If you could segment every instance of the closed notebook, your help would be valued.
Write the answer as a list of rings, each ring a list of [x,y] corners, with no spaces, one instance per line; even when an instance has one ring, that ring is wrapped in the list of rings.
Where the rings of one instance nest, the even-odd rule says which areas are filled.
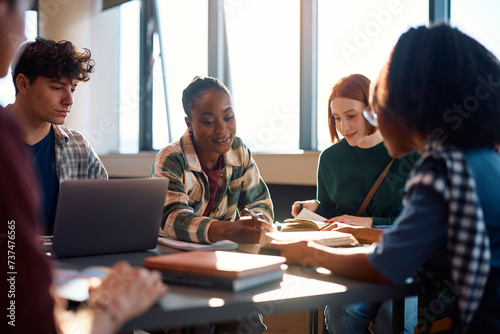
[[[220,251],[190,251],[179,253],[149,257],[145,258],[144,263],[145,268],[163,271],[196,275],[234,279],[242,278],[280,270],[286,259],[280,256],[272,256],[234,252]]]
[[[206,276],[173,272],[169,271],[162,271],[163,282],[170,284],[176,284],[192,286],[204,288],[227,290],[236,292],[273,282],[281,281],[283,277],[284,272],[281,268],[272,271],[236,279],[210,276]]]

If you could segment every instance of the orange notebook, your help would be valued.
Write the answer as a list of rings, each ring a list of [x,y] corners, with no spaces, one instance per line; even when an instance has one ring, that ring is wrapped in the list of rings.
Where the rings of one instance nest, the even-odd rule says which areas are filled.
[[[150,269],[172,272],[233,279],[242,278],[279,270],[286,260],[285,257],[222,251],[191,251],[180,253],[148,257],[144,261],[144,267]]]

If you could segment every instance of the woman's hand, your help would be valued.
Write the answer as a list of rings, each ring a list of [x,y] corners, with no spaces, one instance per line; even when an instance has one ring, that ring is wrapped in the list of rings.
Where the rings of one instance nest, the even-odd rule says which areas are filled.
[[[379,242],[383,234],[383,230],[373,228],[364,226],[344,224],[345,223],[333,223],[326,227],[321,231],[337,231],[352,234],[360,243],[365,244],[370,244],[375,242]]]
[[[306,201],[297,201],[293,203],[291,213],[293,217],[295,217],[299,214],[303,207],[304,208],[305,208],[313,212],[314,212],[318,209],[319,205],[317,201],[315,200],[310,200]]]
[[[369,251],[371,247],[355,247],[341,248],[329,247],[315,243],[314,241],[302,241],[288,244],[272,242],[271,247],[279,250],[282,256],[286,257],[288,263],[293,263],[306,266],[323,267],[338,275],[361,280],[387,284],[390,283],[388,279],[377,271],[370,263],[366,255]],[[359,228],[367,230],[370,228],[364,228]]]
[[[224,240],[230,240],[239,243],[259,243],[262,233],[270,232],[274,232],[274,227],[264,219],[258,219],[247,216],[243,216],[243,217],[233,222],[223,221],[214,221],[210,226],[208,232],[209,240],[213,242]]]
[[[339,216],[328,219],[327,222],[333,223],[338,222],[350,225],[356,225],[368,227],[371,227],[373,223],[373,219],[370,217],[360,217],[349,215],[341,215],[343,216]]]
[[[281,255],[287,258],[287,263],[291,263],[303,265],[310,265],[317,266],[316,260],[306,255],[311,251],[311,247],[314,242],[306,241],[301,241],[297,242],[285,243],[281,243],[275,242],[271,243],[270,247],[279,250]]]

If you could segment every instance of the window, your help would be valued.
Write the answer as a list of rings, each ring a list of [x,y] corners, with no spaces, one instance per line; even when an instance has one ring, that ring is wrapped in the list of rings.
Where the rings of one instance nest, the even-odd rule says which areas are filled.
[[[227,36],[229,71],[231,82],[225,82],[232,92],[237,117],[238,133],[253,151],[282,150],[298,150],[299,116],[299,92],[300,4],[299,0],[255,0],[245,2],[224,1],[225,20]],[[177,140],[185,132],[184,114],[181,101],[182,91],[196,75],[208,76],[208,1],[203,0],[179,1],[157,1],[158,26],[153,38],[153,149],[160,149],[172,141]],[[276,17],[280,17],[280,25],[276,24]]]
[[[500,57],[500,38],[498,33],[500,30],[500,22],[498,19],[498,13],[500,13],[500,2],[488,0],[453,0],[451,4],[451,8],[450,12],[451,16],[450,20],[451,24],[470,36],[476,39],[487,48],[498,58]]]
[[[237,122],[237,133],[252,151],[287,151],[299,149],[299,127],[300,49],[300,0],[253,0],[251,1],[224,1],[225,18],[232,92]]]
[[[120,10],[120,40],[119,65],[120,69],[119,74],[119,125],[119,153],[137,153],[139,149],[139,130],[138,126],[139,118],[139,101],[140,97],[139,76],[139,31],[140,19],[139,15],[141,2],[139,0],[135,0],[126,3],[117,8],[109,9],[111,10]]]
[[[13,84],[11,71],[9,67],[9,73],[4,77],[0,79],[0,105],[5,106],[15,101],[15,89]],[[38,32],[37,28],[38,22],[37,12],[33,10],[25,11],[25,35],[28,40],[33,40],[37,37]]]
[[[323,149],[331,145],[327,124],[327,100],[331,87],[339,78],[354,73],[361,73],[374,80],[387,59],[399,36],[411,26],[427,25],[430,17],[447,20],[449,16],[449,1],[358,0],[346,1],[318,0],[254,0],[250,1],[196,0],[173,1],[161,0],[132,0],[120,6],[122,17],[120,99],[120,153],[136,153],[140,147],[160,149],[181,137],[186,128],[181,100],[182,92],[194,76],[223,72],[221,80],[229,87],[233,96],[238,128],[237,133],[254,152],[294,151],[308,145],[299,136],[313,138],[312,149]],[[491,1],[485,0],[481,10],[473,0],[453,0],[454,18],[464,25],[477,24],[471,30],[487,39],[483,42],[494,46],[494,35],[482,31],[497,31],[499,26],[492,18],[478,24],[485,11],[493,13]],[[139,43],[140,13],[145,7],[154,9],[147,22],[147,36],[152,46],[140,67],[151,67],[153,75],[150,87],[142,87],[140,83],[139,50],[143,49]],[[301,58],[301,45],[309,45],[311,60],[311,72],[316,70],[315,60],[317,54],[317,83],[315,74],[307,78],[304,72],[309,61]],[[151,97],[152,111],[142,106],[142,96]],[[300,37],[310,33],[312,43],[301,43]],[[140,137],[151,139],[153,144],[139,145]],[[312,125],[304,125],[309,114],[314,121]],[[306,11],[311,9],[313,18],[309,23]],[[312,90],[301,89],[305,81]],[[476,20],[465,13],[474,13]],[[313,136],[317,135],[317,147]],[[306,9],[301,16],[301,7]]]
[[[178,140],[187,129],[184,119],[185,115],[182,105],[182,91],[195,76],[207,76],[208,40],[208,0],[157,1],[158,33],[155,38],[154,49],[155,60],[153,70],[153,149],[161,149],[173,141]],[[167,111],[170,124],[170,127],[167,122]]]
[[[361,0],[341,1],[319,0],[318,7],[318,140],[318,149],[323,149],[331,145],[328,127],[327,112],[328,97],[331,89],[338,79],[356,73],[362,74],[374,81],[387,60],[400,35],[412,26],[427,25],[429,13],[429,0],[404,1],[392,0],[375,0],[367,1]]]

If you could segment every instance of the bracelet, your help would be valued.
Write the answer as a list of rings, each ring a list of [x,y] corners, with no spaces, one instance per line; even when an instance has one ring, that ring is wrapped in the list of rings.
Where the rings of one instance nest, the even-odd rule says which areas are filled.
[[[117,315],[112,311],[110,309],[107,305],[95,302],[90,305],[89,308],[96,310],[101,311],[107,314],[110,318],[113,323],[118,324],[119,324],[119,319]]]

